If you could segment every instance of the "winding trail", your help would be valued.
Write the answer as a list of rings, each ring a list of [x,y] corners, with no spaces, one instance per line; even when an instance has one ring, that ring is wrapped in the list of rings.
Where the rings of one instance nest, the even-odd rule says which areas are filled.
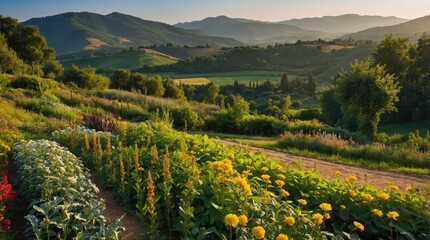
[[[348,176],[353,175],[357,177],[359,182],[363,183],[366,182],[380,189],[386,188],[391,184],[398,186],[402,192],[407,187],[425,187],[430,188],[430,176],[424,176],[388,171],[367,169],[363,167],[352,166],[320,160],[312,158],[298,156],[287,153],[256,147],[245,145],[235,142],[225,140],[213,139],[230,147],[236,147],[242,149],[248,149],[253,152],[260,151],[266,155],[269,158],[283,162],[292,165],[296,165],[303,166],[304,169],[315,169],[322,177],[334,179],[336,175],[336,171],[340,171],[340,178],[344,179]]]

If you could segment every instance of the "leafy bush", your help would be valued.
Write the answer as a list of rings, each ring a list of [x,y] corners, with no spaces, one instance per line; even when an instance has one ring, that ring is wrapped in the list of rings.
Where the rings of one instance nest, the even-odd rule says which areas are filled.
[[[10,80],[8,76],[4,74],[0,74],[0,92],[3,91],[10,82]]]
[[[27,110],[42,114],[47,117],[54,117],[68,120],[73,121],[77,120],[80,116],[79,111],[75,109],[69,107],[61,103],[59,103],[55,96],[43,96],[39,98],[27,98],[21,99],[17,101],[17,105]]]
[[[32,90],[39,93],[47,93],[57,88],[58,84],[53,80],[47,79],[43,79],[36,76],[28,75],[21,75],[11,82],[11,87],[16,88],[20,88]]]
[[[28,222],[25,234],[38,239],[48,239],[52,238],[63,239],[119,239],[120,220],[116,220],[113,224],[109,224],[106,218],[102,215],[105,205],[97,196],[98,189],[89,179],[89,174],[84,169],[77,157],[54,142],[40,140],[38,141],[21,141],[14,145],[13,149],[15,162],[17,166],[18,177],[17,182],[19,186],[18,193],[32,201],[29,206],[30,212],[26,218]]]
[[[171,111],[171,115],[173,120],[173,125],[176,127],[184,128],[186,123],[187,130],[195,130],[199,128],[204,124],[204,120],[194,111],[189,107],[185,107],[185,108],[172,109]]]
[[[86,128],[97,130],[95,131],[114,132],[115,130],[115,124],[114,122],[110,117],[94,114],[90,115],[84,115],[83,120],[83,124]]]
[[[287,129],[287,123],[276,118],[271,116],[259,115],[255,116],[251,116],[247,117],[240,121],[239,125],[240,125],[239,129],[240,133],[248,135],[269,136],[275,136],[280,134]]]
[[[317,120],[322,121],[322,112],[320,108],[311,108],[309,109],[302,109],[295,117],[296,119],[305,120],[313,120],[313,119]]]

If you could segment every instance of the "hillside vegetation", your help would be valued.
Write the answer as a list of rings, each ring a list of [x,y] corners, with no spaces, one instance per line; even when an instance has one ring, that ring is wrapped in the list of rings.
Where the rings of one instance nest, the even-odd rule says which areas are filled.
[[[108,53],[103,55],[97,56],[91,56],[84,58],[80,58],[66,59],[59,61],[65,68],[73,64],[74,64],[81,68],[89,66],[93,67],[97,69],[118,68],[123,68],[132,69],[140,67],[145,65],[149,66],[169,64],[177,63],[177,59],[172,57],[143,50],[131,50],[129,51],[125,51],[118,53]]]
[[[423,33],[430,33],[430,16],[427,16],[419,18],[407,22],[391,26],[382,27],[378,27],[372,28],[355,33],[346,35],[341,38],[366,39],[376,41],[380,41],[384,39],[386,34],[392,34],[399,37],[408,38],[413,42],[415,42],[420,38]]]
[[[280,22],[279,23],[300,27],[300,28],[310,30],[316,30],[334,34],[351,33],[361,31],[369,28],[385,26],[389,26],[406,22],[409,20],[395,17],[367,16],[363,16],[356,14],[344,14],[346,15],[334,16],[329,16],[309,18],[297,19],[293,19]]]
[[[216,46],[236,46],[242,44],[236,40],[219,37],[213,37],[204,35],[195,31],[186,30],[163,23],[145,20],[132,16],[119,13],[112,13],[107,15],[103,15],[87,12],[70,12],[41,18],[34,18],[22,23],[24,25],[34,25],[39,27],[41,34],[46,38],[49,45],[55,49],[58,55],[86,50],[113,48],[120,48],[132,46],[151,45],[155,44],[158,45],[168,43],[184,44],[192,46],[210,44]]]

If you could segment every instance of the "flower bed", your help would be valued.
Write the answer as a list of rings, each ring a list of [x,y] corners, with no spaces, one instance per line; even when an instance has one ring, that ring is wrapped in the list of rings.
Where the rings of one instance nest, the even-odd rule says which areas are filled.
[[[258,153],[249,153],[227,147],[202,136],[193,136],[175,131],[162,124],[148,122],[128,129],[123,146],[112,147],[108,141],[103,147],[99,145],[92,148],[84,148],[77,154],[92,161],[103,181],[117,191],[119,198],[138,213],[146,224],[149,238],[176,236],[185,239],[286,239],[290,238],[297,239],[309,238],[320,239],[334,238],[341,239],[373,239],[384,238],[406,239],[410,237],[417,239],[428,239],[429,235],[430,215],[428,203],[418,190],[411,187],[404,194],[395,186],[387,186],[387,189],[378,190],[368,185],[357,184],[354,175],[344,179],[326,180],[313,171],[302,171],[269,159]],[[64,131],[61,136],[57,135],[53,138],[61,138],[64,145],[72,141],[68,134],[72,131]]]
[[[18,193],[30,200],[28,220],[26,231],[29,237],[40,239],[119,239],[120,220],[116,220],[113,224],[109,224],[107,219],[101,214],[105,207],[103,202],[96,194],[98,190],[94,184],[89,180],[89,175],[78,158],[74,155],[54,142],[45,140],[33,141],[18,141],[13,148],[15,162],[17,166],[17,175]]]

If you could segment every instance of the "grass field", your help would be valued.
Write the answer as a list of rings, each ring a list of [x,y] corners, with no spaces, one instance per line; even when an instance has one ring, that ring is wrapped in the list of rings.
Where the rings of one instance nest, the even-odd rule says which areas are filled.
[[[206,78],[198,77],[196,78],[184,78],[174,79],[174,82],[177,84],[194,85],[206,85],[210,83],[211,81]]]
[[[423,121],[419,122],[406,123],[398,124],[392,124],[378,127],[378,132],[383,132],[389,135],[397,134],[408,135],[409,133],[419,131],[420,135],[424,138],[427,134],[427,132],[430,132],[430,121]]]
[[[104,68],[118,68],[133,69],[145,65],[160,65],[171,64],[177,62],[177,60],[173,58],[164,56],[157,54],[147,53],[144,51],[137,50],[133,51],[120,53],[108,55],[91,57],[87,58],[81,58],[69,59],[61,60],[60,62],[65,68],[73,64],[74,64],[81,68],[90,66],[97,69]]]
[[[248,85],[250,81],[253,82],[258,82],[260,83],[266,81],[267,79],[276,83],[280,82],[283,72],[273,71],[238,71],[236,72],[229,72],[209,73],[187,74],[167,73],[163,73],[149,74],[152,75],[159,75],[163,77],[169,77],[173,79],[178,79],[201,78],[205,78],[217,85],[221,86],[228,85],[232,85],[236,81]],[[296,77],[292,75],[288,75],[290,81]]]

